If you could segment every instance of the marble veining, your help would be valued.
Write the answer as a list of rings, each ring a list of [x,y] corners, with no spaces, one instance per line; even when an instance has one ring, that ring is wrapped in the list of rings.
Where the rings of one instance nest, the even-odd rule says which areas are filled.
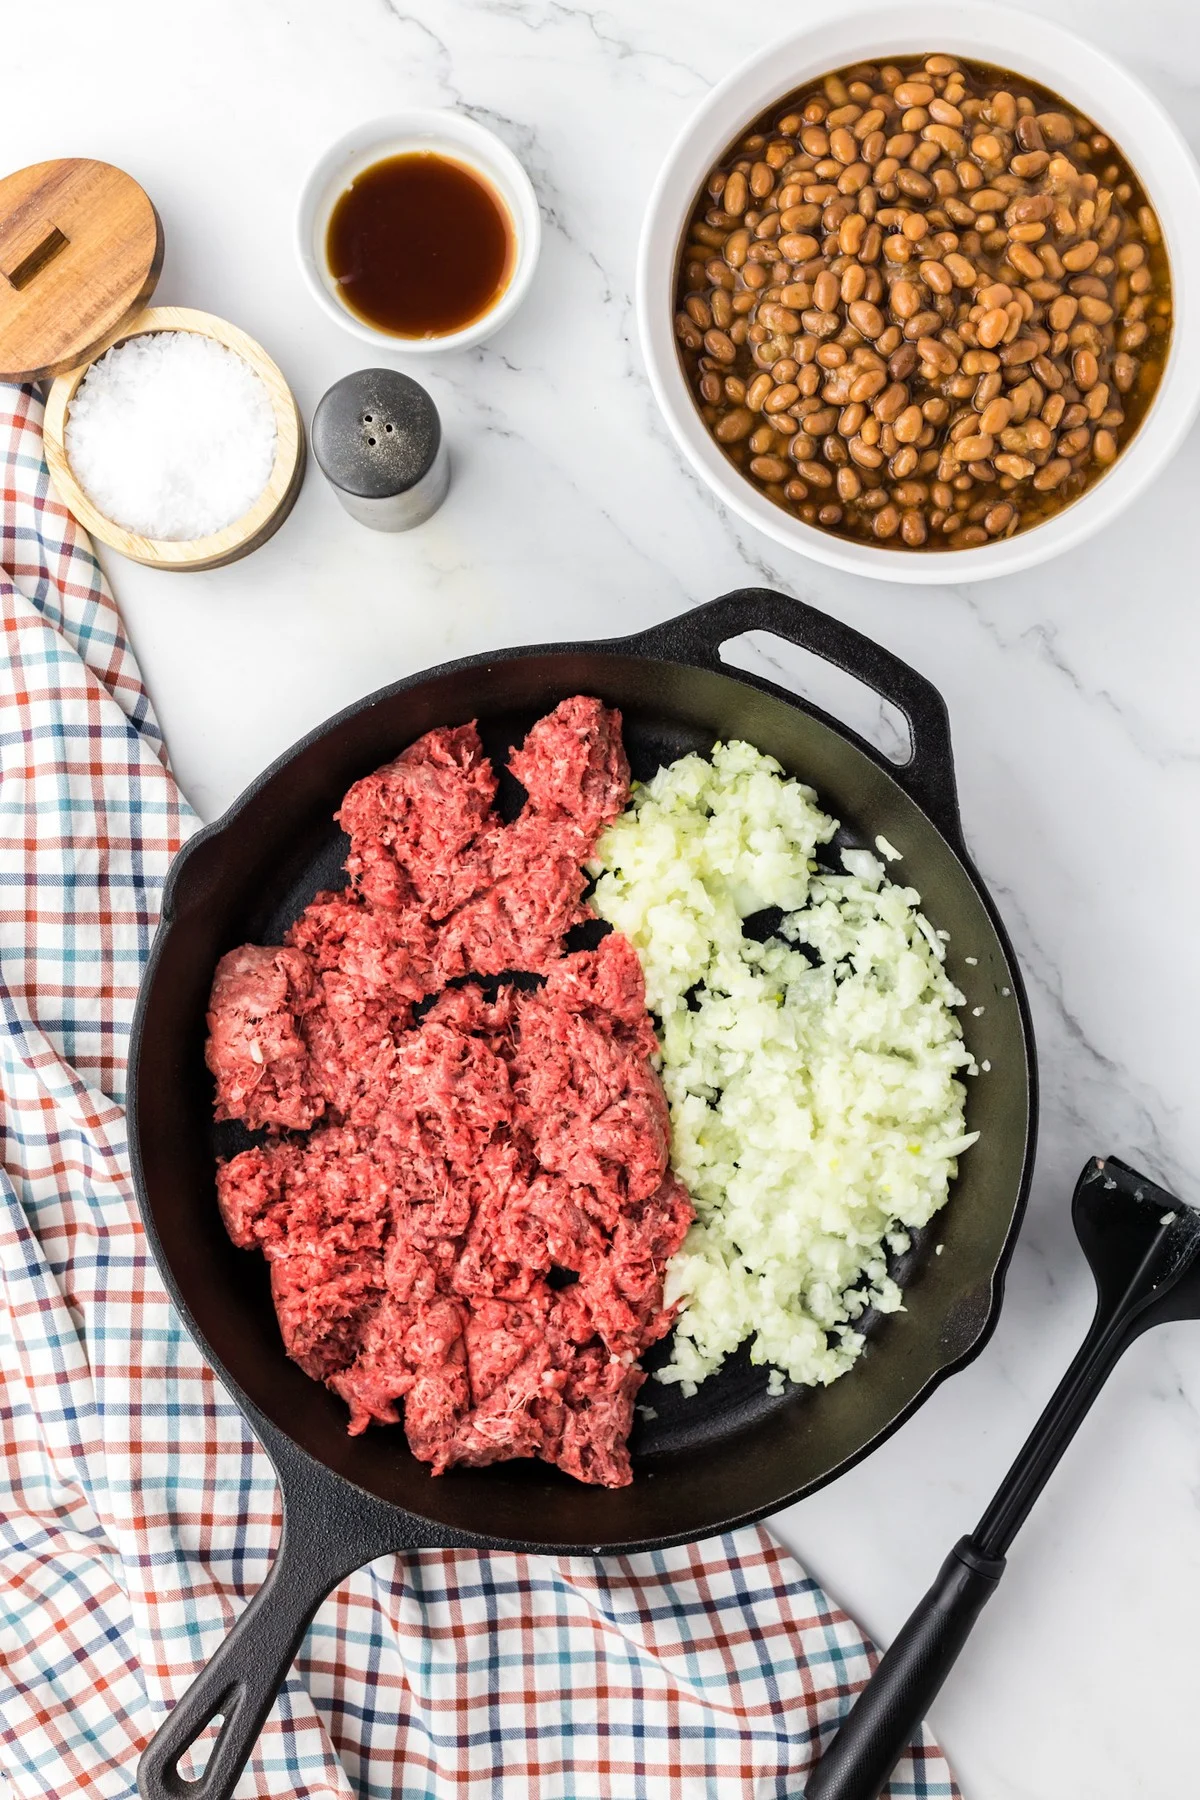
[[[784,10],[680,0],[577,6],[562,0],[218,0],[165,11],[150,0],[46,0],[7,13],[0,168],[70,153],[110,159],[144,182],[164,220],[167,250],[159,300],[214,309],[259,337],[288,374],[307,417],[334,379],[380,358],[320,314],[302,287],[290,243],[300,180],[327,143],[360,119],[402,106],[456,106],[500,133],[530,170],[545,216],[544,256],[530,300],[500,336],[471,353],[416,367],[440,407],[454,467],[449,500],[426,527],[394,539],[355,526],[312,468],[294,515],[264,550],[228,570],[179,578],[111,560],[110,571],[187,792],[212,818],[265,763],[325,715],[380,684],[450,657],[498,646],[635,631],[733,587],[775,586],[832,612],[913,662],[943,691],[952,718],[965,836],[1010,929],[1028,984],[1039,1042],[1044,1114],[1037,1174],[998,1329],[988,1349],[862,1467],[776,1522],[816,1575],[883,1639],[895,1630],[957,1536],[971,1526],[1084,1333],[1093,1300],[1067,1214],[1074,1179],[1088,1154],[1113,1151],[1200,1203],[1200,945],[1195,928],[1200,872],[1200,609],[1194,604],[1200,439],[1194,432],[1158,484],[1105,532],[1067,558],[997,585],[892,589],[808,564],[728,516],[676,454],[642,372],[631,299],[641,208],[669,142],[710,83],[792,21]],[[1176,1325],[1141,1340],[1119,1368],[1015,1547],[1009,1571],[933,1715],[970,1800],[1132,1800],[1186,1790],[1191,1773],[1200,1577],[1200,1326]],[[1154,88],[1195,146],[1200,145],[1200,16],[1190,0],[1044,0],[1029,9],[1089,34]],[[894,756],[904,747],[894,714],[785,644],[755,636],[728,648],[729,660],[801,689]],[[89,97],[69,118],[45,99],[48,68],[58,91]]]

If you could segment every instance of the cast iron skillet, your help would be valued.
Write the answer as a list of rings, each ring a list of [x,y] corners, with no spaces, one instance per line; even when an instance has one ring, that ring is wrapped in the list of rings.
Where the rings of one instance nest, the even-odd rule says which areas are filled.
[[[691,1541],[754,1520],[811,1492],[860,1460],[981,1349],[993,1324],[1031,1173],[1036,1121],[1035,1053],[1022,985],[1001,923],[963,848],[946,711],[938,692],[912,669],[851,629],[786,596],[760,589],[729,594],[676,620],[623,640],[507,651],[462,660],[382,689],[318,728],[261,776],[222,819],[192,840],[173,866],[133,1029],[130,1115],[136,1192],[161,1275],[192,1334],[272,1458],[284,1496],[284,1537],[266,1583],[142,1756],[138,1785],[146,1800],[227,1800],[317,1606],[343,1576],[381,1554],[438,1546],[606,1553]],[[635,776],[729,735],[743,737],[813,784],[852,842],[872,847],[880,834],[904,854],[898,869],[920,891],[930,921],[949,933],[949,971],[967,996],[965,1035],[986,1072],[970,1083],[968,1123],[983,1139],[964,1159],[950,1205],[900,1262],[907,1310],[873,1322],[860,1363],[829,1389],[771,1396],[743,1352],[688,1401],[671,1388],[652,1388],[657,1419],[634,1435],[635,1483],[619,1492],[590,1488],[531,1461],[433,1477],[409,1452],[400,1426],[347,1437],[344,1405],[285,1357],[261,1259],[232,1247],[215,1207],[214,1158],[239,1148],[238,1128],[212,1126],[212,1087],[203,1062],[205,1003],[218,957],[244,940],[274,942],[320,886],[340,885],[345,841],[331,819],[347,787],[431,728],[476,719],[496,764],[536,718],[575,691],[621,706]],[[906,714],[914,750],[898,768],[824,713],[769,683],[721,664],[721,643],[750,629],[768,630],[853,673]],[[184,1779],[177,1762],[218,1713],[225,1721],[200,1779]]]

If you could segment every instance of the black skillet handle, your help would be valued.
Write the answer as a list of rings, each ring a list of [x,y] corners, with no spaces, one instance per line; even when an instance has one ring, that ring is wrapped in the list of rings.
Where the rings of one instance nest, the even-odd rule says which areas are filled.
[[[140,1759],[137,1775],[140,1800],[229,1800],[317,1609],[342,1578],[372,1559],[397,1549],[427,1547],[414,1520],[411,1543],[405,1543],[403,1516],[292,1453],[280,1470],[284,1495],[284,1527],[279,1549],[266,1579],[229,1634],[151,1740]],[[201,1775],[193,1779],[180,1773],[179,1762],[208,1724],[220,1714],[224,1721]]]
[[[983,1557],[965,1537],[949,1555],[930,1589],[912,1612],[843,1722],[805,1787],[803,1800],[877,1800],[962,1649],[982,1609],[994,1591],[1004,1567],[1003,1559]]]
[[[851,674],[897,708],[908,722],[912,748],[910,760],[894,769],[898,781],[952,843],[961,845],[962,837],[948,713],[939,691],[912,667],[853,628],[795,598],[772,589],[750,588],[730,593],[628,640],[641,654],[705,667],[762,685],[771,685],[742,670],[730,670],[720,659],[720,647],[727,641],[753,629],[773,633]],[[862,745],[878,761],[871,746]]]

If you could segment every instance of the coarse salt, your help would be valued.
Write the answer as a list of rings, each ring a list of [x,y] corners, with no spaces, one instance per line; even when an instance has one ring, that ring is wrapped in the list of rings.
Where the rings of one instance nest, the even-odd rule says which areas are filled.
[[[241,356],[197,332],[144,333],[108,351],[88,372],[71,402],[64,442],[72,471],[91,501],[106,518],[125,529],[151,538],[178,541],[205,537],[232,524],[249,510],[266,485],[275,459],[276,427],[270,396],[263,381]]]

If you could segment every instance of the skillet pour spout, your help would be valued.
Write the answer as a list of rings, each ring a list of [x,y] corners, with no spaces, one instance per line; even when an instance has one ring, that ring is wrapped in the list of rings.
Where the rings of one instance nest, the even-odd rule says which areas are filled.
[[[1022,983],[998,914],[963,845],[947,711],[934,686],[887,650],[799,601],[767,589],[743,589],[628,638],[499,651],[450,663],[383,688],[321,725],[271,766],[220,819],[189,842],[173,869],[134,1024],[130,1076],[131,1141],[138,1203],[162,1277],[198,1345],[272,1458],[284,1496],[284,1533],[271,1576],[146,1750],[138,1774],[144,1800],[228,1800],[315,1609],[338,1581],[363,1562],[392,1551],[463,1547],[606,1555],[691,1541],[764,1517],[834,1479],[884,1441],[945,1378],[978,1354],[993,1327],[1030,1179],[1036,1127],[1035,1051]],[[212,1085],[204,1065],[205,1010],[213,972],[223,952],[246,941],[276,943],[319,888],[340,886],[346,841],[332,820],[346,788],[430,729],[477,719],[486,750],[498,764],[538,716],[580,691],[621,709],[633,775],[646,780],[663,764],[731,737],[745,738],[813,787],[842,824],[837,846],[894,845],[932,923],[948,933],[947,968],[966,998],[965,1035],[982,1073],[969,1084],[966,1126],[982,1139],[964,1158],[948,1206],[897,1263],[907,1309],[870,1322],[861,1361],[831,1388],[767,1393],[767,1375],[741,1352],[688,1400],[668,1388],[632,1441],[635,1481],[619,1491],[586,1487],[544,1466],[519,1462],[431,1477],[395,1426],[348,1438],[342,1404],[285,1356],[263,1264],[230,1243],[215,1205],[215,1163],[241,1146],[212,1120]],[[913,754],[898,766],[810,701],[722,661],[722,645],[750,630],[772,634],[850,673],[906,716]],[[202,1776],[184,1780],[178,1762],[218,1713],[225,1720]]]

